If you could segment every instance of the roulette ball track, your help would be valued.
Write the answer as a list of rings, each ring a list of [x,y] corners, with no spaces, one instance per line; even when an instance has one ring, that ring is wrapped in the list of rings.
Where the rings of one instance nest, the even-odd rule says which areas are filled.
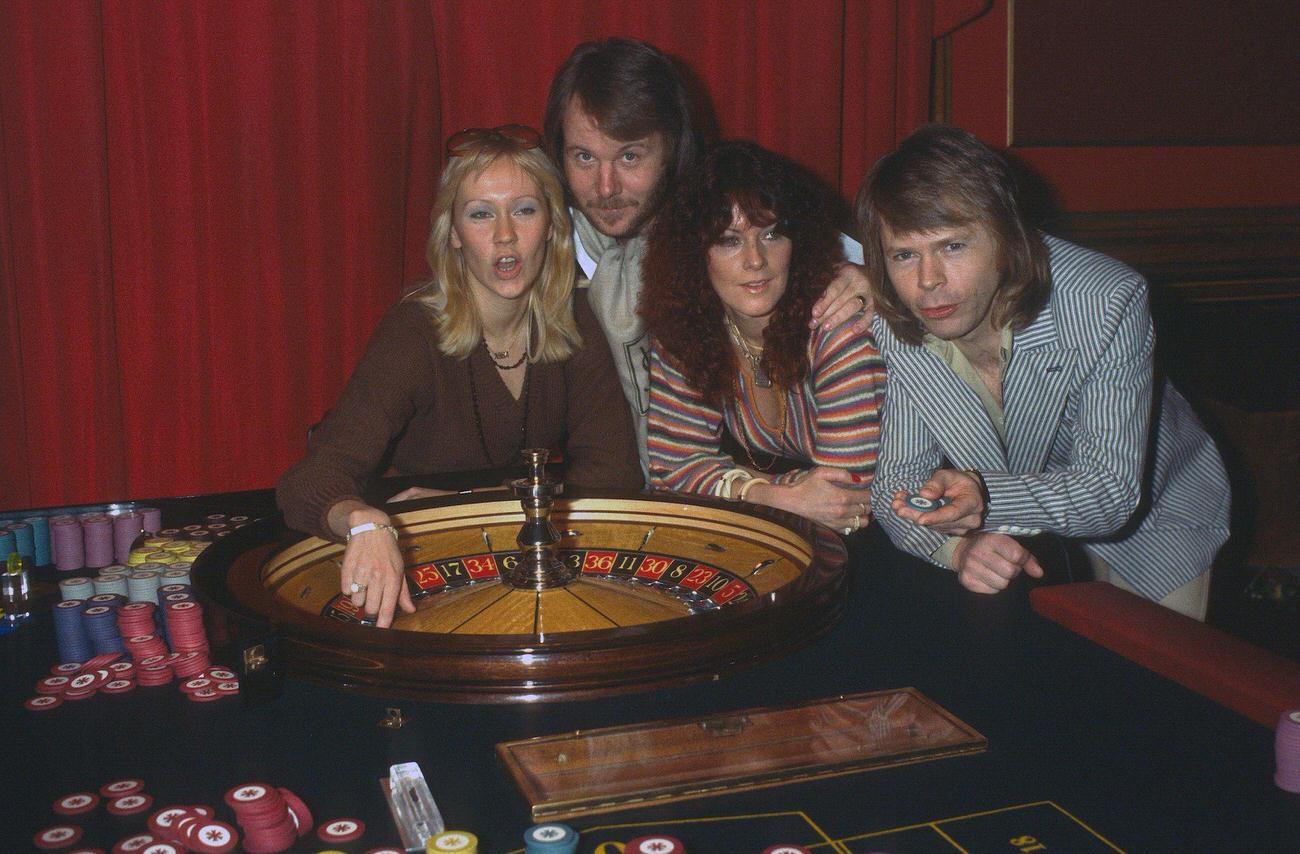
[[[848,583],[846,550],[837,534],[789,514],[720,501],[653,494],[587,491],[556,498],[550,519],[559,535],[558,557],[575,577],[565,583],[538,590],[505,581],[521,558],[517,538],[525,518],[519,499],[456,496],[395,505],[393,515],[416,613],[398,613],[391,629],[376,628],[338,590],[343,544],[288,533],[275,518],[247,526],[209,549],[195,566],[195,581],[218,606],[216,617],[273,626],[284,665],[291,675],[383,696],[484,703],[587,698],[714,678],[728,670],[788,653],[827,631],[842,613]]]

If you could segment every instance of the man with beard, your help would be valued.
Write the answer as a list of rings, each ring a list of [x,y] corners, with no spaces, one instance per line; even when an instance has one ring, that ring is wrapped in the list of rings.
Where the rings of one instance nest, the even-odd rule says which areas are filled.
[[[649,381],[649,341],[637,312],[646,231],[662,203],[699,156],[705,145],[688,88],[672,60],[652,45],[634,39],[616,38],[579,45],[553,78],[545,111],[544,132],[546,147],[565,178],[574,222],[578,263],[590,281],[587,297],[608,339],[637,430],[642,466],[646,470],[646,421]],[[857,315],[860,332],[868,328],[869,287],[858,266],[846,263],[813,310],[814,323],[839,324]],[[846,257],[860,263],[861,247],[845,237]]]

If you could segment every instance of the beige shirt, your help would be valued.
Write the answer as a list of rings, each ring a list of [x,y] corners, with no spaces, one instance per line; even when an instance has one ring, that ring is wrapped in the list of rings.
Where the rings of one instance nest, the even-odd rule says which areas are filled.
[[[1004,408],[983,381],[964,353],[954,342],[927,333],[923,339],[923,345],[944,360],[957,376],[975,392],[1004,446],[1006,445],[1005,417]],[[1012,347],[1012,333],[1010,327],[1005,327],[1000,331],[999,350],[999,377],[1004,378],[1011,357]],[[953,569],[953,555],[957,546],[961,541],[961,537],[949,537],[930,557],[949,569]]]

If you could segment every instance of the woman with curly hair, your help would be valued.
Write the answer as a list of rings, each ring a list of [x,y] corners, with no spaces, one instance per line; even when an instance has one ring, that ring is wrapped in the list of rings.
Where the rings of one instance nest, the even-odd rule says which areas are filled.
[[[884,385],[884,364],[871,336],[854,332],[849,322],[834,328],[809,329],[811,309],[843,261],[840,237],[834,222],[839,200],[809,171],[752,143],[737,140],[713,148],[656,219],[643,265],[645,286],[639,309],[652,336],[648,451],[651,486],[767,505],[798,514],[849,534],[869,520],[869,483],[874,472]],[[721,448],[724,424],[746,456],[739,462]],[[799,467],[773,477],[780,460],[792,461]]]

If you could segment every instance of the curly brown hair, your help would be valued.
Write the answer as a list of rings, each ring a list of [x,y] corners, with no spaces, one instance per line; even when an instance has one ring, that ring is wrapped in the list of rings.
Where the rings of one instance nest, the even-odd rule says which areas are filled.
[[[844,258],[837,225],[842,202],[824,182],[809,170],[750,141],[729,141],[712,147],[655,217],[643,263],[643,287],[638,312],[668,358],[709,402],[719,406],[735,397],[734,369],[738,362],[723,323],[724,306],[709,282],[706,254],[731,224],[734,203],[756,227],[776,226],[778,232],[791,240],[792,252],[786,290],[777,305],[764,332],[763,366],[778,385],[789,389],[805,379],[808,369],[807,349],[811,308],[831,281]],[[719,370],[720,354],[734,370]]]

